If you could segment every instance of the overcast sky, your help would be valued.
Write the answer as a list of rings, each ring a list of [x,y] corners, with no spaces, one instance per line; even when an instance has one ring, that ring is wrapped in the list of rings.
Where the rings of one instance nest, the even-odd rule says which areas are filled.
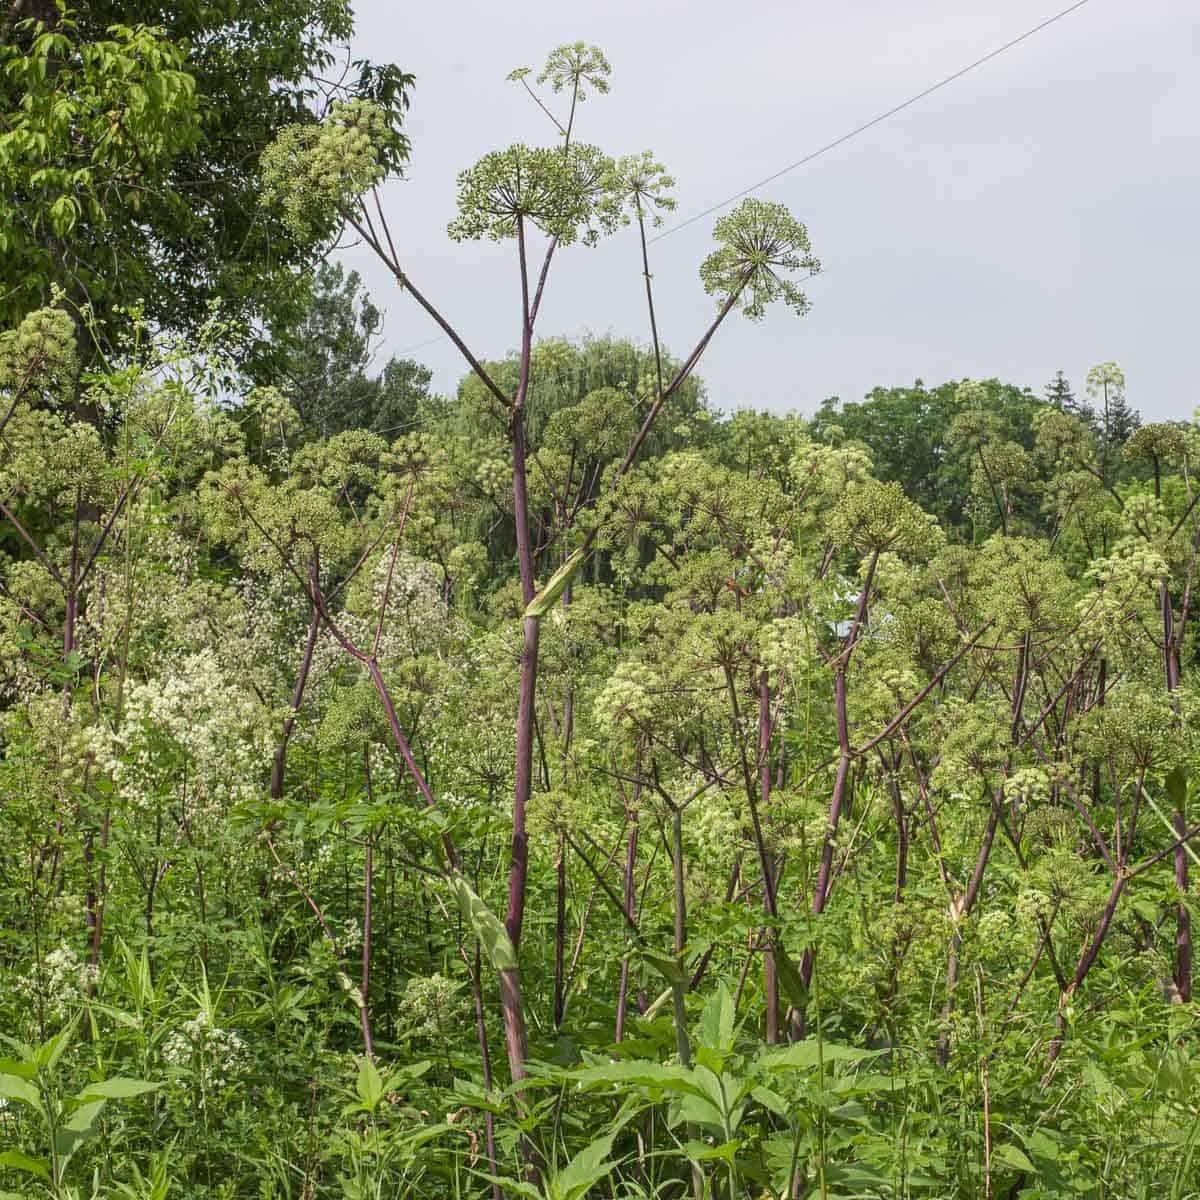
[[[805,224],[825,270],[807,286],[813,310],[801,320],[779,310],[760,323],[728,322],[699,369],[716,407],[811,411],[828,395],[857,400],[874,386],[992,375],[1040,391],[1059,367],[1079,393],[1089,366],[1114,359],[1126,372],[1129,398],[1146,419],[1189,418],[1200,400],[1194,351],[1200,332],[1200,4],[1195,0],[1091,0],[1082,8],[933,95],[755,194],[785,204]],[[588,99],[577,134],[616,155],[651,148],[678,178],[676,222],[717,203],[946,76],[1065,7],[1068,0],[863,0],[776,3],[763,0],[451,0],[413,5],[357,0],[356,55],[394,62],[417,76],[407,128],[413,144],[408,179],[388,185],[384,200],[402,259],[415,283],[441,305],[480,356],[499,356],[519,341],[513,247],[448,241],[456,173],[488,151],[516,141],[554,143],[554,130],[507,74],[515,66],[540,67],[549,49],[580,39],[604,48],[613,66],[610,95]],[[636,235],[626,230],[594,250],[574,246],[558,258],[539,325],[541,336],[607,332],[646,340]],[[670,235],[652,248],[661,330],[672,352],[685,354],[713,311],[696,271],[710,247],[713,216]],[[360,248],[343,257],[362,273],[387,322],[382,354],[404,353],[432,367],[437,389],[451,392],[464,369],[450,342],[423,345],[437,330]]]

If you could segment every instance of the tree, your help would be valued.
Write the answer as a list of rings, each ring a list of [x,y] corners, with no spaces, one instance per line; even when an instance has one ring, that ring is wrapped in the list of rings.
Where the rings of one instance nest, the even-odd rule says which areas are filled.
[[[1047,401],[1060,409],[1068,411],[1074,411],[1075,398],[1069,383],[1060,368],[1047,386],[1045,393]]]
[[[277,335],[270,372],[263,379],[280,388],[290,399],[309,437],[327,437],[347,429],[364,429],[390,437],[416,425],[430,410],[430,370],[413,361],[391,358],[378,373],[370,374],[375,344],[382,327],[382,315],[362,289],[357,272],[345,273],[341,265],[325,262],[304,281],[303,303],[298,317]]]
[[[1142,422],[1139,413],[1130,406],[1125,397],[1125,376],[1115,362],[1106,362],[1093,367],[1087,374],[1087,393],[1098,402],[1097,419],[1099,425],[1100,463],[1101,474],[1107,482],[1110,477],[1110,468],[1115,471],[1118,460],[1116,454]]]
[[[949,435],[955,420],[968,406],[956,380],[929,388],[920,379],[910,388],[875,388],[859,403],[843,403],[834,398],[824,402],[813,418],[812,430],[819,439],[836,426],[839,437],[864,444],[870,451],[879,479],[900,481],[908,495],[952,527],[961,527],[966,523],[971,497],[970,467],[952,452]],[[1036,440],[1035,417],[1044,404],[1028,390],[994,379],[978,382],[974,401],[995,425],[994,439],[1014,444],[1029,452]],[[1033,519],[1037,510],[1027,503],[1018,503],[1017,510],[1025,519]]]
[[[55,0],[10,0],[0,13],[0,318],[8,326],[47,300],[51,283],[62,288],[75,314],[88,306],[98,320],[93,333],[108,345],[122,307],[138,302],[158,328],[196,332],[216,299],[244,323],[248,345],[257,352],[244,364],[251,372],[269,343],[263,333],[294,315],[296,268],[310,264],[321,252],[295,239],[279,216],[258,208],[259,155],[279,130],[290,123],[316,120],[314,109],[337,96],[370,96],[394,125],[403,114],[412,78],[395,68],[353,62],[340,82],[325,79],[353,28],[349,0],[277,0],[249,7],[187,0],[179,4],[96,2],[78,6]],[[397,170],[407,146],[399,137],[390,143],[389,166]]]

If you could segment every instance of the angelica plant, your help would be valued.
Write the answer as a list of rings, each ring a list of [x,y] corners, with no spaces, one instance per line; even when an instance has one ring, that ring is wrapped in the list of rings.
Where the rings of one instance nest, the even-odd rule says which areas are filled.
[[[409,277],[375,189],[381,157],[369,161],[370,113],[334,114],[321,133],[299,130],[285,136],[264,161],[267,202],[280,199],[297,234],[320,235],[344,219],[380,257],[397,281],[454,343],[507,423],[512,469],[512,503],[522,597],[526,609],[516,723],[512,835],[505,924],[511,944],[519,948],[528,886],[527,812],[532,793],[540,622],[548,604],[566,588],[595,537],[596,525],[587,532],[536,606],[538,553],[531,536],[527,415],[535,330],[557,253],[577,241],[591,246],[616,229],[624,205],[631,206],[641,234],[644,282],[657,369],[655,387],[609,487],[616,488],[628,472],[664,404],[690,376],[722,323],[740,301],[748,317],[761,317],[768,303],[781,299],[799,313],[807,306],[791,272],[820,268],[809,252],[807,233],[781,206],[749,201],[719,223],[714,234],[721,246],[701,269],[704,287],[719,300],[718,315],[665,385],[645,235],[647,208],[668,208],[669,178],[651,157],[618,164],[597,147],[576,141],[575,112],[588,91],[607,92],[610,67],[602,52],[578,44],[553,51],[539,79],[570,96],[568,112],[562,119],[537,100],[562,137],[551,149],[517,145],[488,154],[458,177],[457,218],[448,226],[451,238],[515,241],[520,322],[520,363],[515,389],[504,390],[442,312]],[[521,1078],[528,1049],[519,973],[514,966],[501,971],[502,1008],[512,1077]],[[546,242],[540,268],[533,272],[530,241],[540,234]],[[529,89],[523,70],[513,76]],[[419,788],[429,789],[413,765]],[[556,531],[565,543],[569,528]]]

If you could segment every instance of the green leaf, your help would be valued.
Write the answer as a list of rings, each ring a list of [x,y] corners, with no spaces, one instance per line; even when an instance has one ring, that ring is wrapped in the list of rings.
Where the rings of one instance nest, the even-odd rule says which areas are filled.
[[[610,1084],[659,1089],[681,1095],[693,1095],[703,1097],[703,1091],[696,1083],[691,1072],[685,1068],[674,1065],[665,1065],[646,1060],[629,1060],[595,1066],[569,1073],[569,1078],[587,1086]]]
[[[591,1187],[615,1168],[616,1163],[608,1158],[616,1134],[611,1133],[595,1140],[576,1155],[572,1160],[555,1178],[555,1183],[562,1200],[579,1200]]]
[[[542,590],[530,602],[525,611],[525,617],[539,619],[549,612],[562,595],[583,563],[582,548],[575,550],[555,573]]]
[[[1182,768],[1177,765],[1171,771],[1164,780],[1164,789],[1174,808],[1181,811],[1185,809],[1187,796],[1187,778]]]
[[[994,1148],[992,1156],[993,1162],[1009,1169],[1028,1172],[1036,1172],[1036,1167],[1029,1157],[1019,1148],[1011,1144],[1003,1144]]]
[[[669,983],[674,984],[682,982],[685,976],[677,959],[642,949],[638,957],[664,977]]]
[[[0,1075],[0,1097],[19,1101],[37,1108],[41,1108],[41,1099],[37,1087],[28,1081],[7,1073]]]
[[[482,1172],[471,1172],[490,1183],[498,1184],[505,1192],[532,1200],[544,1200],[543,1193],[530,1184],[507,1177],[501,1177]]]
[[[794,1043],[782,1049],[764,1051],[760,1057],[761,1064],[768,1070],[811,1069],[817,1067],[819,1059],[827,1064],[835,1061],[856,1062],[881,1055],[882,1051],[864,1050],[828,1041],[824,1042],[818,1056],[818,1042],[814,1037]]]
[[[0,1058],[0,1075],[10,1075],[27,1080],[35,1080],[37,1075],[37,1067],[31,1062],[7,1058]]]
[[[698,1038],[701,1044],[712,1049],[724,1051],[732,1051],[734,1043],[734,1021],[735,1015],[733,998],[723,980],[715,992],[705,1004],[697,1030]]]
[[[35,1057],[38,1066],[44,1070],[53,1070],[70,1043],[75,1031],[77,1022],[73,1021],[56,1036],[50,1039],[37,1049]]]
[[[68,1162],[79,1145],[95,1135],[100,1114],[107,1102],[104,1098],[88,1102],[77,1109],[67,1122],[55,1131],[54,1140],[55,1151],[64,1166]]]
[[[115,1077],[107,1080],[87,1085],[76,1097],[77,1102],[84,1102],[95,1098],[112,1099],[123,1099],[135,1097],[161,1088],[162,1084],[147,1081],[121,1077]]]
[[[10,1150],[0,1153],[0,1165],[27,1172],[49,1181],[51,1175],[45,1164],[18,1151]],[[1,1197],[11,1193],[0,1193]]]
[[[361,1061],[356,1084],[356,1092],[366,1108],[373,1111],[384,1094],[384,1087],[381,1075],[370,1060],[365,1057]]]
[[[1023,1138],[1029,1151],[1039,1157],[1055,1160],[1059,1157],[1059,1146],[1054,1140],[1041,1130],[1036,1130]]]
[[[721,1107],[708,1096],[685,1095],[679,1102],[679,1118],[690,1124],[706,1126],[723,1133],[725,1117]]]
[[[696,1162],[716,1160],[723,1160],[732,1162],[741,1144],[740,1140],[735,1139],[718,1145],[712,1145],[696,1140],[690,1140],[684,1146],[684,1151],[688,1158]]]
[[[790,1119],[793,1114],[787,1101],[775,1091],[764,1086],[758,1086],[752,1090],[751,1095],[769,1111],[784,1119]]]
[[[773,947],[773,956],[777,978],[792,1006],[802,1011],[808,1003],[808,991],[796,966],[777,938]]]
[[[493,968],[498,971],[514,970],[518,968],[517,954],[502,922],[487,907],[462,876],[458,874],[453,881],[458,902],[465,918],[473,928]]]

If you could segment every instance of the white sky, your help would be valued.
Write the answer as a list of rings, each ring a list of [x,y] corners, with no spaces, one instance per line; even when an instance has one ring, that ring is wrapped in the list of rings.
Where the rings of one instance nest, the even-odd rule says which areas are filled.
[[[873,386],[991,375],[1040,391],[1060,366],[1080,394],[1088,367],[1111,358],[1126,371],[1129,398],[1146,419],[1190,418],[1200,399],[1191,351],[1200,332],[1200,4],[1195,0],[1091,0],[1084,7],[976,71],[756,194],[786,204],[806,225],[825,272],[807,285],[813,311],[799,321],[782,309],[759,324],[729,321],[699,368],[716,407],[811,411],[829,394],[857,400]],[[388,185],[384,199],[400,255],[414,282],[444,310],[480,357],[495,357],[518,344],[519,322],[514,247],[448,241],[457,172],[488,151],[518,141],[555,144],[554,130],[507,74],[515,66],[540,67],[549,49],[577,39],[601,45],[613,65],[612,92],[584,105],[576,134],[615,155],[651,148],[678,179],[676,221],[718,202],[942,78],[1065,7],[1068,0],[867,0],[772,2],[765,0],[514,0],[506,4],[466,0],[411,5],[358,0],[355,55],[396,63],[417,76],[407,128],[414,147],[407,179]],[[557,258],[538,331],[541,336],[608,332],[646,340],[636,233],[627,229],[595,250],[573,247]],[[684,355],[714,311],[696,272],[711,243],[712,216],[666,238],[651,250],[661,330],[673,353]],[[412,349],[438,331],[360,247],[344,253],[387,316],[382,355],[404,353],[433,368],[437,390],[451,392],[465,369],[448,340]]]

